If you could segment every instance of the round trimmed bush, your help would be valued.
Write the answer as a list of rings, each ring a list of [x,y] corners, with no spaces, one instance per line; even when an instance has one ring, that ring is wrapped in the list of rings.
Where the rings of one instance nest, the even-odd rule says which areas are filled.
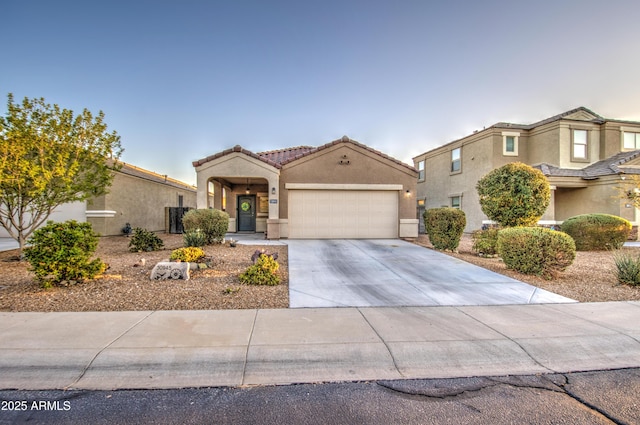
[[[598,250],[617,249],[621,248],[628,237],[632,227],[630,222],[620,217],[607,214],[585,214],[572,217],[564,221],[561,227],[562,231],[568,234],[574,239],[577,250],[582,251]]]
[[[220,243],[224,241],[224,237],[228,229],[229,223],[229,215],[223,211],[215,209],[194,209],[189,211],[183,216],[182,220],[185,233],[197,232],[198,230],[205,234],[206,244]]]
[[[535,226],[546,210],[550,202],[551,193],[549,183],[541,171],[522,163],[516,162],[507,164],[490,172],[480,179],[476,186],[482,211],[490,219],[504,227],[521,226]]]
[[[576,250],[574,241],[570,236],[562,232],[539,227],[516,227],[499,230],[497,244],[497,251],[507,267],[525,274],[542,276],[546,279],[551,279],[571,265],[575,257]]]
[[[454,208],[436,208],[426,210],[423,215],[425,224],[426,232],[429,236],[429,240],[436,249],[441,250],[446,250],[455,251],[459,244],[463,232],[466,225],[466,218],[465,214],[462,210]]]

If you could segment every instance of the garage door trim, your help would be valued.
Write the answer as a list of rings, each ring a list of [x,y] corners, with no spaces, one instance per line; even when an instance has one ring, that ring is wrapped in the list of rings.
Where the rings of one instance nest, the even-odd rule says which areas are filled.
[[[285,188],[289,190],[345,190],[368,191],[400,191],[403,189],[403,185],[395,184],[333,184],[311,183],[286,183]]]

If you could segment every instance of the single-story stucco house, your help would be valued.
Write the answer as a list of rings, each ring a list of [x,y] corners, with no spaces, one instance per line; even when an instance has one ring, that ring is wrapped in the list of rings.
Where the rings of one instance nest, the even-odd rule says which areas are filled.
[[[255,153],[237,146],[193,162],[197,175],[197,207],[222,209],[230,215],[229,232],[265,232],[268,239],[291,238],[410,238],[419,236],[415,197],[417,180],[417,169],[345,136],[319,147],[301,146],[265,152]]]
[[[196,188],[184,182],[126,163],[121,163],[122,167],[114,173],[114,178],[107,194],[98,197],[94,197],[86,201],[62,204],[54,210],[48,219],[57,222],[72,220],[91,223],[94,230],[103,236],[122,235],[124,226],[128,223],[133,227],[140,227],[151,231],[158,232],[167,231],[167,207],[196,208]],[[0,227],[0,238],[11,237],[5,229]]]

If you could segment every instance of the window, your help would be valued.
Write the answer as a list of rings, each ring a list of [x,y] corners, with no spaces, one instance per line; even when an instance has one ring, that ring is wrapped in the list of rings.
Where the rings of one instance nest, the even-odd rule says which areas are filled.
[[[588,130],[573,130],[572,151],[572,160],[588,160]]]
[[[453,173],[460,172],[461,170],[461,148],[456,148],[451,151],[451,172]]]
[[[640,133],[628,132],[624,132],[623,135],[623,148],[626,149],[634,150],[636,149],[640,149]]]
[[[424,181],[425,179],[425,161],[423,160],[418,162],[418,181]]]
[[[183,206],[183,195],[178,195],[178,207],[182,208]]]
[[[227,197],[226,190],[223,186],[222,191],[222,196],[221,200],[222,206],[222,211],[226,211],[226,207]]]
[[[454,208],[460,209],[461,207],[461,196],[454,196],[450,198],[451,202],[451,207]]]
[[[502,132],[503,140],[503,155],[508,156],[518,156],[518,141],[520,133],[512,132]]]

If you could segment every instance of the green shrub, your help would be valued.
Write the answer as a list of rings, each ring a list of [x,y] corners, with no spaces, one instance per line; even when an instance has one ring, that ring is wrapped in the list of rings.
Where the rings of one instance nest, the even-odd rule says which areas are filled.
[[[201,248],[197,247],[186,247],[182,248],[179,248],[172,251],[170,257],[170,261],[192,262],[196,262],[201,259],[205,256],[205,252]]]
[[[278,285],[280,282],[280,278],[277,273],[279,266],[278,262],[270,256],[266,255],[260,255],[255,264],[251,266],[243,273],[239,275],[239,278],[242,283],[256,285]]]
[[[633,256],[619,252],[613,255],[615,266],[614,275],[616,276],[618,283],[636,286],[640,284],[640,256]]]
[[[224,241],[224,237],[228,229],[229,223],[229,215],[221,210],[211,209],[195,209],[187,212],[182,219],[184,231],[187,233],[199,230],[205,234],[206,244],[220,243]]]
[[[473,244],[472,249],[480,255],[483,256],[495,256],[497,253],[497,240],[498,236],[499,228],[487,228],[489,229],[478,230],[474,231],[472,235]]]
[[[426,210],[423,215],[426,231],[433,246],[439,250],[446,250],[455,251],[459,244],[463,232],[466,225],[466,217],[463,211],[455,208],[435,208]]]
[[[90,279],[103,272],[106,267],[99,258],[89,261],[97,248],[99,235],[93,231],[90,223],[80,223],[74,220],[61,223],[47,222],[47,225],[35,231],[29,241],[30,246],[25,249],[25,256],[42,287],[47,288],[55,284],[64,283],[68,285]]]
[[[141,228],[134,228],[133,233],[129,245],[129,250],[132,252],[144,252],[157,251],[163,248],[164,244],[162,240],[154,233],[145,229]]]
[[[207,238],[205,234],[199,230],[194,231],[190,231],[183,234],[183,238],[185,247],[201,247],[206,245]]]
[[[572,217],[564,221],[561,227],[562,231],[570,235],[574,239],[577,250],[581,251],[598,250],[617,249],[621,248],[628,237],[632,227],[631,223],[623,218],[612,215],[604,214],[584,214]]]
[[[557,273],[563,271],[570,266],[575,258],[575,244],[572,238],[565,233],[549,229],[537,227],[516,227],[503,229],[498,232],[497,251],[507,267],[525,274],[536,275],[549,279],[555,277]]]
[[[550,185],[541,171],[522,163],[516,162],[507,164],[490,172],[479,180],[476,186],[482,211],[490,219],[504,227],[519,226],[534,226],[545,212],[550,202]]]

